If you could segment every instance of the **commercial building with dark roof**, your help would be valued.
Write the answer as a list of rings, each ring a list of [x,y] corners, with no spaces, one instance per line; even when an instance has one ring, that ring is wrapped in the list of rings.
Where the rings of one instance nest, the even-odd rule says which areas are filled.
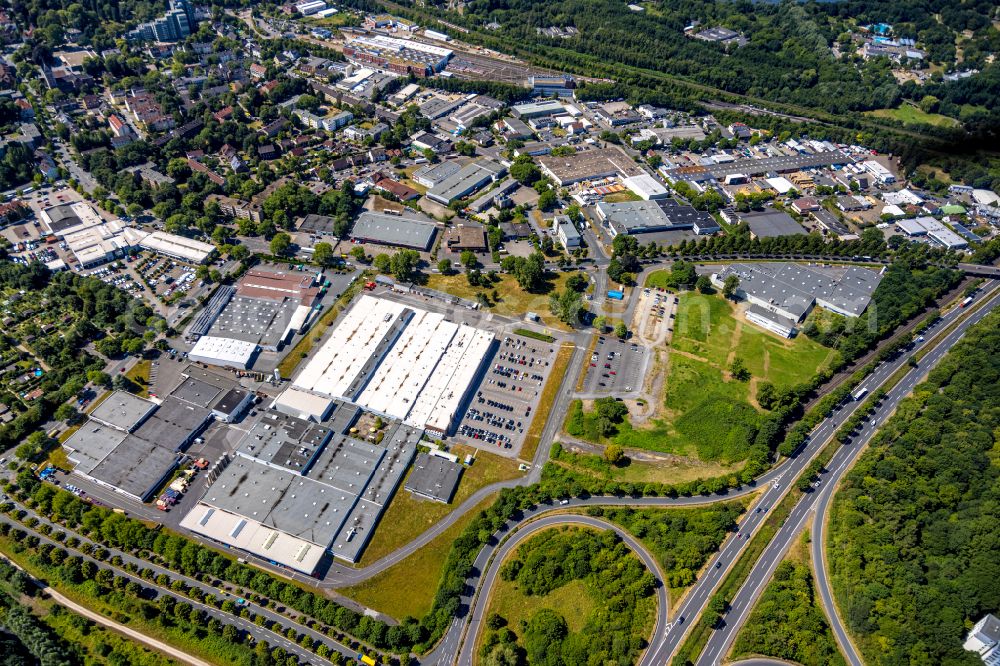
[[[180,525],[210,539],[311,575],[327,552],[352,563],[358,560],[377,523],[414,456],[423,431],[394,422],[384,428],[382,442],[368,441],[302,419],[267,411],[238,445],[236,457],[211,485],[196,506],[183,519]],[[338,423],[338,430],[347,429],[349,423]]]
[[[447,504],[451,501],[460,480],[463,469],[463,465],[444,458],[424,453],[419,453],[416,458],[409,476],[405,483],[404,488],[415,495]]]
[[[805,230],[788,214],[780,211],[768,210],[769,211],[749,213],[740,216],[740,220],[749,226],[752,238],[770,238],[783,236],[807,234]]]
[[[612,237],[622,234],[639,236],[645,234],[677,230],[691,230],[700,235],[715,233],[719,231],[719,225],[710,214],[679,203],[673,199],[663,199],[656,201],[637,201],[613,203],[601,202],[596,205],[597,215]]]
[[[437,229],[435,223],[399,216],[389,215],[366,211],[359,216],[351,233],[352,238],[357,241],[401,247],[423,251],[429,251],[433,244]]]
[[[802,321],[815,305],[847,317],[859,317],[867,307],[874,292],[881,280],[881,272],[853,266],[845,267],[834,267],[781,263],[736,264],[726,267],[710,278],[720,289],[728,276],[735,275],[739,280],[738,295],[758,308],[748,314],[748,319],[755,321],[754,317],[775,315],[781,319],[771,318],[773,322],[789,330],[786,337],[794,333],[785,320],[790,321],[792,325]]]
[[[480,160],[469,164],[431,189],[427,193],[427,198],[447,206],[456,200],[464,198],[499,178],[506,173],[506,168],[499,164],[490,160]]]
[[[74,473],[136,501],[147,502],[182,460],[181,452],[203,431],[212,418],[211,410],[188,400],[199,401],[203,390],[209,400],[215,400],[219,392],[209,386],[207,390],[187,380],[177,388],[186,399],[168,396],[160,405],[118,390],[98,406],[84,425],[63,443],[68,458],[74,466]]]
[[[314,214],[308,214],[302,218],[298,227],[298,231],[315,235],[336,235],[335,231],[336,227],[336,218],[330,216]]]

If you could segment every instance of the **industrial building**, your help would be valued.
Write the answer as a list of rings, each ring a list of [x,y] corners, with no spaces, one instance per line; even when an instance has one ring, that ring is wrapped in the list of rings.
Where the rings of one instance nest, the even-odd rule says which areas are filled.
[[[792,235],[802,235],[806,233],[802,226],[786,213],[774,210],[766,210],[762,212],[754,212],[741,215],[739,220],[749,226],[752,238],[769,238]]]
[[[442,181],[428,191],[426,196],[430,199],[447,206],[456,200],[464,198],[473,193],[502,176],[506,173],[506,168],[498,163],[485,159],[470,163],[457,172]]]
[[[710,278],[721,290],[727,277],[734,274],[739,280],[737,295],[752,304],[746,316],[749,320],[787,337],[794,335],[796,325],[817,305],[840,315],[853,318],[860,317],[868,305],[874,292],[881,280],[881,272],[852,266],[844,268],[809,266],[790,263],[762,263],[758,264],[732,264]]]
[[[221,287],[189,329],[188,336],[199,339],[191,352],[191,359],[224,367],[245,368],[250,367],[257,351],[277,352],[297,334],[305,330],[318,314],[316,305],[322,292],[322,274],[254,268],[247,272],[233,288]]]
[[[437,456],[426,453],[419,453],[416,458],[411,472],[405,483],[404,488],[413,494],[423,498],[441,502],[446,504],[450,502],[459,483],[463,469],[461,464],[441,456]]]
[[[216,402],[207,400],[210,406],[195,404],[172,394],[158,404],[123,391],[115,391],[92,412],[85,424],[63,443],[69,460],[74,464],[73,472],[135,501],[146,502],[179,464],[182,451],[200,434],[211,420]]]
[[[316,421],[323,420],[329,402],[308,398],[313,396],[354,402],[372,412],[403,421],[409,425],[445,434],[452,429],[461,407],[494,345],[493,333],[447,321],[443,315],[363,294],[346,314],[320,349],[292,382],[293,394],[283,395],[278,399],[287,413],[297,409],[299,414]]]
[[[357,218],[350,236],[355,241],[401,247],[422,251],[430,251],[438,228],[433,222],[419,220],[398,216],[365,211]]]
[[[549,116],[560,115],[566,113],[566,108],[561,102],[554,100],[543,100],[545,101],[531,102],[517,104],[511,107],[511,111],[514,117],[525,121],[534,118]]]
[[[546,155],[539,158],[540,169],[561,187],[584,181],[597,180],[617,176],[624,178],[639,176],[646,173],[624,151],[616,147],[580,151],[571,155],[559,156]]]
[[[201,335],[189,353],[189,359],[194,362],[199,362],[217,366],[238,369],[247,369],[251,367],[260,349],[256,342],[206,335]]]
[[[343,54],[349,61],[365,66],[396,74],[413,74],[420,77],[429,76],[444,69],[453,53],[451,49],[424,43],[410,39],[406,40],[380,35],[355,36],[344,45]]]
[[[902,232],[911,237],[927,236],[941,246],[952,250],[968,248],[968,242],[962,237],[950,229],[937,219],[927,216],[897,221],[897,225]]]
[[[788,156],[780,156],[757,159],[741,159],[723,163],[712,163],[693,166],[665,169],[661,171],[670,183],[682,180],[697,183],[708,181],[724,181],[728,175],[742,174],[749,177],[777,173],[789,173],[816,168],[848,164],[852,164],[855,160],[837,149],[809,154],[799,154]]]
[[[428,164],[416,170],[413,174],[413,180],[418,183],[428,188],[433,188],[461,170],[461,165],[456,161],[449,160],[435,164]]]
[[[264,559],[312,575],[328,552],[348,562],[356,562],[374,531],[375,526],[413,458],[423,431],[394,422],[379,433],[383,437],[379,443],[372,434],[363,440],[349,434],[358,412],[347,406],[345,419],[336,415],[330,428],[272,411],[266,411],[238,445],[233,461],[222,471],[200,501],[181,521],[181,526],[230,547],[241,549]]]
[[[155,231],[145,236],[139,243],[142,248],[191,263],[198,264],[204,263],[214,252],[215,248],[212,244],[195,240],[182,236],[159,231]]]
[[[627,188],[642,199],[648,201],[669,198],[669,192],[665,186],[655,178],[644,173],[639,175],[624,178],[622,182]]]
[[[85,202],[76,202],[48,207],[40,211],[42,228],[67,244],[67,248],[79,264],[79,268],[84,269],[102,264],[123,257],[129,249],[140,242],[145,234],[119,221],[105,221],[91,205]]]
[[[595,208],[597,215],[610,235],[614,237],[620,234],[635,235],[681,230],[691,230],[699,236],[719,232],[719,225],[710,214],[704,211],[698,211],[690,206],[681,205],[675,199],[662,199],[655,201],[639,201],[611,203],[599,202]]]

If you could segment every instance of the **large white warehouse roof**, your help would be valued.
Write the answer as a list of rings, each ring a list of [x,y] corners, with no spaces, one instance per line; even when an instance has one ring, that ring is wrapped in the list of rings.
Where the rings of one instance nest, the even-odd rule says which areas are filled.
[[[320,350],[293,382],[293,388],[299,391],[349,400],[371,411],[404,421],[408,425],[445,432],[449,430],[456,413],[478,374],[494,340],[493,333],[446,320],[444,315],[418,308],[409,308],[396,302],[363,295],[345,315]],[[299,395],[287,395],[289,403],[300,404]]]

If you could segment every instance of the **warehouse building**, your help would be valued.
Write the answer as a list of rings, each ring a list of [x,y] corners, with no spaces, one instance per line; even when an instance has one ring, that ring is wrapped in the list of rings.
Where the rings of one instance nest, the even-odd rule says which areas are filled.
[[[500,164],[489,160],[480,160],[467,165],[428,191],[426,196],[430,199],[447,206],[456,200],[464,198],[477,191],[505,174],[507,169]]]
[[[816,305],[846,317],[861,317],[881,279],[881,272],[852,266],[844,268],[810,266],[788,263],[761,263],[757,264],[732,264],[711,277],[713,284],[722,289],[727,276],[734,275],[740,280],[737,295],[755,306],[747,315],[748,319],[787,337],[794,335],[795,327]]]
[[[460,164],[456,161],[446,161],[436,164],[428,164],[416,170],[413,174],[414,181],[428,188],[433,188],[461,170]]]
[[[204,429],[213,417],[210,408],[193,404],[171,394],[159,404],[122,391],[116,391],[98,406],[84,425],[62,444],[74,466],[73,472],[138,502],[146,502],[176,468],[182,457],[181,453]]]
[[[807,232],[788,214],[781,211],[771,210],[766,210],[762,212],[747,213],[740,216],[741,221],[749,226],[752,238],[770,238],[793,235],[803,235]]]
[[[560,156],[545,155],[538,159],[541,171],[551,178],[558,185],[562,187],[584,181],[597,180],[618,176],[624,179],[640,176],[646,174],[624,151],[616,147],[609,147],[578,152],[570,155]]]
[[[301,371],[292,384],[276,401],[276,409],[320,422],[330,410],[330,399],[349,400],[377,414],[402,421],[411,426],[444,434],[450,432],[495,343],[493,333],[447,321],[444,315],[363,294],[346,314],[320,349]]]
[[[420,251],[430,251],[438,228],[433,222],[366,211],[358,217],[351,234],[353,240],[365,243],[372,243],[412,249]]]
[[[318,313],[316,306],[323,288],[319,284],[323,275],[307,272],[274,270],[267,268],[254,268],[247,272],[233,288],[223,286],[191,326],[188,335],[199,340],[191,352],[191,359],[211,364],[244,369],[251,366],[258,351],[277,352],[297,334],[306,330]]]
[[[85,202],[70,203],[45,208],[40,213],[43,230],[61,240],[66,242],[66,246],[76,260],[80,269],[86,269],[124,257],[130,248],[140,243],[146,233],[125,225],[121,220],[105,221],[91,205]]]
[[[669,198],[669,192],[666,187],[655,178],[644,173],[639,175],[624,178],[622,182],[627,188],[642,199],[647,201],[652,200],[657,200]]]
[[[264,559],[311,575],[328,552],[345,561],[357,562],[378,521],[413,458],[422,432],[394,422],[385,428],[383,442],[364,441],[323,426],[269,411],[265,413],[237,447],[237,455],[208,489],[202,499],[181,522],[181,526],[230,547],[242,549]],[[351,424],[340,420],[339,427],[346,429]]]
[[[198,264],[204,263],[215,251],[214,245],[181,236],[160,231],[156,231],[144,237],[139,244],[142,248],[191,263]]]
[[[404,488],[413,494],[423,498],[441,502],[446,504],[450,502],[459,483],[463,469],[463,465],[439,456],[433,456],[427,453],[419,453],[416,458],[411,472],[405,483]]]
[[[911,219],[900,220],[896,224],[905,234],[912,237],[925,236],[929,237],[938,244],[947,249],[955,250],[968,248],[968,242],[937,219],[927,216]]]
[[[704,211],[698,211],[690,206],[681,205],[675,199],[662,199],[657,201],[620,202],[616,203],[599,202],[595,208],[598,217],[612,237],[622,234],[639,236],[646,234],[682,230],[691,230],[699,236],[719,232],[719,225],[710,214]]]
[[[189,359],[193,362],[199,362],[217,366],[238,369],[247,369],[251,367],[257,355],[260,348],[255,342],[207,335],[202,335],[189,353]]]
[[[566,108],[561,102],[554,100],[543,100],[543,101],[520,103],[511,107],[511,111],[514,117],[525,121],[534,118],[559,115],[566,113]]]

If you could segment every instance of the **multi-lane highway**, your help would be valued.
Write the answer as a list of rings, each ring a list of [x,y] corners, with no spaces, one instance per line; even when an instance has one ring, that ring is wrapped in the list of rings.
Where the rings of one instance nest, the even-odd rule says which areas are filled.
[[[968,316],[939,342],[928,342],[930,348],[917,367],[911,370],[894,386],[887,390],[885,397],[876,405],[858,434],[836,451],[820,477],[818,486],[801,498],[753,568],[744,584],[731,601],[728,611],[710,638],[697,663],[702,666],[707,666],[721,663],[759,596],[789,548],[813,518],[814,530],[812,548],[821,600],[849,664],[860,666],[864,663],[853,646],[836,610],[826,570],[823,549],[825,538],[825,516],[839,481],[899,404],[961,338],[969,328],[988,314],[1000,301],[1000,294],[992,296],[982,307]],[[878,376],[868,379],[863,386],[875,388]],[[962,311],[956,308],[945,321],[959,315]],[[822,437],[825,443],[832,432]]]
[[[479,553],[467,584],[467,592],[461,600],[464,608],[474,609],[474,594],[487,595],[489,590],[481,577],[506,534],[517,527],[556,510],[594,505],[671,506],[688,506],[738,497],[764,489],[752,510],[744,517],[737,534],[730,536],[682,601],[661,633],[653,635],[646,657],[650,663],[665,663],[679,648],[690,626],[702,613],[729,569],[743,551],[747,542],[787,491],[790,483],[796,479],[842,425],[863,404],[852,401],[840,407],[814,429],[799,452],[762,476],[752,484],[712,496],[668,498],[618,498],[596,497],[569,500],[567,505],[542,505],[530,510],[502,527]],[[982,318],[1000,299],[999,294],[963,321],[938,344],[933,341],[934,333],[951,325],[969,312],[955,308],[943,314],[939,322],[928,334],[928,340],[914,344],[912,352],[924,350],[935,345],[922,362],[920,368],[912,370],[896,388],[888,394],[875,416],[880,423],[916,382],[961,336],[968,327]],[[783,555],[794,536],[789,538],[787,525],[804,525],[812,506],[799,503],[775,540],[780,545],[767,548],[772,558],[762,557],[744,587],[746,597],[734,599],[727,617],[738,616],[743,610],[743,619],[780,559],[774,560],[772,568],[767,566],[775,556]],[[421,661],[426,664],[462,663],[456,648],[471,639],[465,630],[472,612],[455,619],[436,649]],[[902,355],[881,365],[860,385],[871,392],[883,386],[888,379],[907,364],[907,355]],[[722,626],[716,634],[724,637],[726,641],[709,656],[708,651],[715,645],[711,641],[703,663],[718,663],[736,631]],[[860,449],[860,435],[857,443],[843,448],[839,455]],[[801,502],[814,501],[821,493],[808,493]],[[990,292],[997,284],[991,280],[984,285],[983,292]],[[837,456],[829,467],[835,469],[842,459]],[[865,429],[869,438],[875,429],[869,424]]]

